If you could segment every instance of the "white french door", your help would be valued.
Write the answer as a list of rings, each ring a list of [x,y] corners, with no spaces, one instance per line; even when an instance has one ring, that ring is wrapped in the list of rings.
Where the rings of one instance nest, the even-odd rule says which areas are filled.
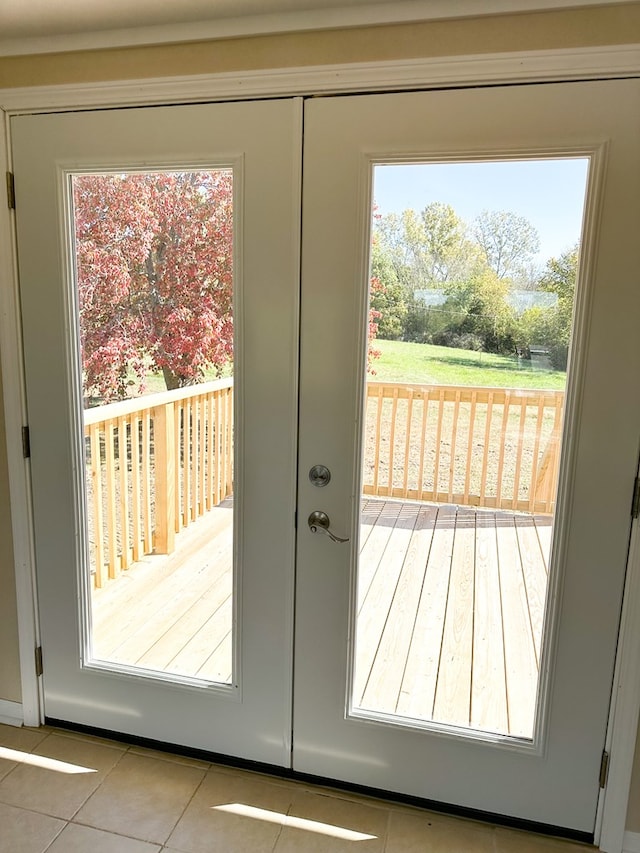
[[[299,100],[15,117],[12,122],[39,602],[44,659],[45,712],[49,717],[260,761],[323,777],[591,833],[594,825],[629,533],[629,499],[636,460],[640,405],[629,393],[639,366],[634,336],[640,298],[634,282],[639,260],[638,82],[622,81],[315,99],[305,103],[304,144]],[[574,334],[565,416],[546,611],[541,590],[539,664],[522,730],[418,710],[418,700],[388,708],[358,693],[358,596],[366,532],[360,525],[371,221],[374,172],[380,165],[567,160],[583,161],[588,175]],[[163,635],[139,647],[156,619],[149,604],[124,620],[118,602],[109,605],[102,629],[98,624],[104,585],[129,581],[128,552],[148,560],[137,521],[113,522],[119,554],[90,547],[89,509],[110,514],[94,497],[111,470],[117,502],[132,489],[122,470],[144,479],[143,442],[152,448],[157,468],[153,514],[163,502],[171,508],[169,522],[153,534],[160,543],[199,512],[181,501],[206,492],[205,479],[217,464],[207,442],[225,432],[219,420],[206,421],[217,404],[171,397],[171,418],[158,412],[169,398],[159,399],[145,440],[145,416],[109,409],[97,435],[98,408],[83,413],[77,283],[87,261],[77,213],[92,177],[125,182],[146,175],[191,175],[203,200],[209,181],[233,181],[234,477],[202,507],[233,515],[233,541],[203,537],[205,561],[169,588],[179,603],[190,585],[203,584],[198,601],[183,605],[192,618],[211,600],[232,614],[219,652],[200,647],[201,662],[192,668],[180,650],[160,666]],[[425,530],[442,497],[434,483],[430,502],[421,483],[411,498]],[[169,446],[175,447],[175,467],[203,452],[193,474],[176,474],[168,487],[161,469]],[[205,567],[225,559],[232,571],[205,587]],[[319,489],[308,474],[315,465],[328,466],[332,479]],[[324,511],[341,542],[332,542],[311,513]],[[559,446],[561,421],[551,415],[545,441]],[[503,444],[509,428],[504,397],[492,396],[492,409],[504,408]],[[462,503],[452,483],[443,493],[447,507]],[[555,497],[549,491],[544,504],[530,499],[531,509],[543,514]],[[504,499],[497,495],[491,523],[497,531]],[[299,216],[303,217],[301,277],[298,262]],[[390,656],[386,671],[408,663]],[[522,394],[517,403],[524,419],[529,405]],[[132,512],[144,529],[144,507]],[[505,521],[516,538],[519,520]],[[514,491],[513,511],[523,509]]]
[[[17,221],[28,407],[32,438],[31,458],[38,589],[44,663],[44,712],[49,717],[283,765],[289,762],[290,744],[295,455],[300,146],[301,103],[285,101],[18,117],[12,123],[19,216]],[[160,318],[164,361],[179,370],[179,351],[169,363],[174,329],[187,342],[216,320],[215,305],[233,298],[233,381],[235,421],[232,442],[228,378],[193,387],[205,395],[187,399],[181,390],[83,409],[83,396],[101,397],[89,384],[91,353],[97,353],[105,372],[113,369],[133,330],[114,338],[112,326],[134,315],[143,326]],[[186,248],[167,263],[185,217],[174,218],[163,232],[162,245],[144,246],[149,234],[136,225],[151,214],[158,223],[170,207],[188,203],[200,230],[209,226],[197,218],[211,191],[214,230],[180,235]],[[201,273],[189,277],[197,291],[170,302],[166,291],[179,286],[184,268],[198,263],[191,245],[206,253],[221,231],[227,238],[207,267],[216,280],[207,284]],[[214,527],[198,531],[176,569],[171,538],[206,506]],[[155,266],[144,317],[135,279],[144,273],[135,257]],[[127,277],[127,316],[118,316],[116,268]],[[214,303],[199,328],[182,313],[208,299]],[[109,353],[86,338],[88,330],[112,347]],[[197,640],[196,622],[204,629],[205,642]],[[153,551],[168,554],[159,565]],[[110,586],[125,591],[111,599]],[[171,278],[163,291],[160,273]]]
[[[593,832],[629,535],[629,500],[637,451],[640,411],[637,399],[627,397],[639,365],[633,342],[640,305],[636,284],[640,122],[638,81],[626,81],[319,99],[307,103],[305,117],[299,483],[293,765],[296,770],[588,832]],[[446,415],[463,396],[463,387],[449,392],[404,384],[387,403],[363,405],[367,375],[369,243],[378,169],[411,164],[475,164],[480,169],[497,162],[556,161],[560,158],[587,158],[588,178],[558,501],[545,617],[543,591],[537,602],[543,624],[539,683],[531,692],[532,729],[513,733],[474,711],[475,705],[495,701],[494,673],[500,650],[491,640],[490,630],[504,632],[506,646],[498,669],[518,686],[529,678],[525,655],[512,664],[507,634],[519,602],[533,597],[528,578],[514,582],[512,570],[529,556],[513,529],[527,516],[505,517],[500,507],[521,507],[518,493],[498,492],[488,513],[472,506],[470,481],[452,482],[457,455],[472,463],[489,433],[466,424],[440,471],[441,485],[423,486],[445,504],[432,531],[433,506],[421,516],[389,503],[378,509],[379,527],[360,511],[363,490],[370,496],[376,481],[360,462],[395,442],[384,418],[396,418],[395,456],[386,459],[393,473],[379,477],[391,498],[407,489],[407,477],[393,474],[412,458],[397,418],[412,396],[414,430],[429,447],[429,431],[443,437],[434,451],[443,457]],[[429,577],[450,565],[459,582],[449,586],[446,615],[435,649],[429,647],[438,615],[434,601],[447,587]],[[333,532],[351,542],[338,544],[306,527],[309,514],[320,509],[330,517]],[[434,706],[424,709],[414,691],[428,690],[429,656],[441,661]],[[504,426],[495,439],[499,464],[506,470],[507,444],[522,444],[508,437],[513,411],[504,403]],[[316,488],[307,476],[311,465],[325,464],[334,473],[327,487]],[[500,397],[482,403],[486,389],[477,389],[470,407],[492,406],[495,424]],[[416,571],[425,533],[431,537],[425,577]],[[515,392],[517,418],[531,416],[525,392]],[[462,656],[483,656],[480,684]],[[382,552],[373,581],[371,558],[376,534]],[[497,597],[502,599],[502,619],[487,627]],[[498,546],[495,582],[490,579],[488,554]],[[428,407],[441,406],[438,425],[425,414]],[[361,668],[375,657],[365,691]],[[466,692],[466,718],[459,712],[459,692]],[[383,692],[391,681],[397,686],[391,703]],[[504,532],[510,534],[510,551],[501,551]],[[378,611],[366,610],[370,598],[378,599]],[[449,417],[463,419],[462,402]],[[506,598],[512,585],[520,585],[515,599]],[[414,631],[411,652],[407,657],[409,627]],[[479,524],[492,524],[489,541]],[[519,694],[508,692],[509,712]]]

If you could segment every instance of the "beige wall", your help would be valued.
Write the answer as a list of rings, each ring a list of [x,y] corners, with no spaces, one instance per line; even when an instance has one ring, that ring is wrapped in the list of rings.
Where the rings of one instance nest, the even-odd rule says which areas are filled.
[[[640,41],[640,2],[625,5],[452,20],[436,22],[228,39],[206,42],[94,51],[83,51],[27,57],[0,57],[0,88],[195,74],[367,61],[623,44]],[[0,406],[0,697],[15,701],[20,699],[15,604],[4,432]],[[629,810],[628,829],[640,832],[640,752],[636,757],[636,769]]]
[[[640,730],[639,728],[634,760],[634,769],[629,799],[626,827],[627,831],[636,833],[640,833]]]
[[[11,536],[11,522],[9,512],[6,457],[5,449],[6,441],[1,404],[0,407],[0,699],[17,702],[21,701],[20,673],[18,655],[18,643],[15,582]],[[0,400],[2,397],[2,385],[0,376]]]
[[[640,35],[640,3],[574,10],[505,15],[431,22],[228,39],[206,42],[21,57],[0,57],[0,87],[7,87],[209,73],[213,72],[396,59],[602,45],[623,44]]]

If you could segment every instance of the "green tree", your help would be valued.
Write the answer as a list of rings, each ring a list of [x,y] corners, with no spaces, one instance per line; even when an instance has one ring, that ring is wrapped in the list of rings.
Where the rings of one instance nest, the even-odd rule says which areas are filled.
[[[482,260],[477,248],[469,238],[467,226],[457,214],[451,205],[440,202],[435,202],[424,208],[420,216],[423,240],[428,260],[428,276],[431,283],[437,286],[466,277],[478,271]]]
[[[415,288],[414,278],[415,278],[412,261],[412,254],[406,238],[405,228],[403,222],[404,215],[390,213],[376,218],[372,242],[372,248],[378,251],[380,257],[384,256],[388,270],[392,272],[396,281],[409,289]]]
[[[445,310],[449,312],[451,319],[446,330],[432,340],[436,343],[452,346],[461,346],[471,349],[481,349],[487,352],[505,354],[514,353],[516,345],[517,325],[514,309],[507,303],[508,283],[502,280],[491,270],[486,269],[461,282],[455,282],[445,288],[448,295]]]
[[[441,308],[427,305],[420,291],[441,290],[448,283],[466,279],[483,269],[482,257],[478,248],[469,237],[467,226],[450,205],[438,201],[428,205],[419,213],[413,210],[378,217],[375,226],[372,247],[372,274],[378,277],[383,287],[371,304],[381,312],[379,336],[384,338],[428,342],[448,324]]]
[[[390,254],[382,249],[378,238],[375,234],[372,242],[371,265],[371,273],[372,279],[378,281],[378,286],[370,291],[370,307],[378,313],[377,325],[378,325],[377,337],[388,340],[395,340],[402,339],[406,322],[408,293],[406,287],[399,279]]]
[[[544,291],[557,294],[558,300],[555,306],[547,310],[546,343],[549,349],[549,355],[552,366],[559,370],[565,370],[567,365],[572,323],[575,289],[578,269],[579,247],[577,244],[572,248],[566,251],[557,258],[550,258],[539,281],[539,288]]]
[[[508,292],[515,282],[520,286],[536,287],[535,256],[540,245],[536,230],[525,218],[509,212],[482,212],[471,230],[448,203],[434,202],[425,206],[420,213],[410,210],[376,217],[372,250],[372,274],[379,279],[382,288],[374,295],[371,305],[380,312],[379,337],[483,349],[498,353],[513,352],[525,333],[526,324],[519,326],[515,313],[507,301]],[[447,297],[444,305],[434,291]],[[550,318],[545,315],[539,322],[548,323]]]
[[[405,210],[400,215],[393,213],[379,217],[375,227],[375,234],[380,250],[387,258],[395,273],[398,282],[410,292],[417,290],[439,288],[447,282],[466,277],[479,269],[482,264],[482,258],[478,248],[469,237],[467,226],[450,205],[440,202],[428,204],[419,214],[414,210]]]
[[[540,245],[539,237],[536,230],[527,219],[510,212],[485,210],[477,218],[474,223],[473,233],[487,264],[499,279],[510,279],[516,281],[530,278],[531,265]]]

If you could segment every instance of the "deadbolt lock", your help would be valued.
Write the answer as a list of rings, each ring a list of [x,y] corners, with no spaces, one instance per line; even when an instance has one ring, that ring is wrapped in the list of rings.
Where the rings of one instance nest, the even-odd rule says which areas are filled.
[[[323,465],[314,465],[309,472],[309,481],[315,486],[320,488],[325,486],[331,481],[331,474],[329,469]]]

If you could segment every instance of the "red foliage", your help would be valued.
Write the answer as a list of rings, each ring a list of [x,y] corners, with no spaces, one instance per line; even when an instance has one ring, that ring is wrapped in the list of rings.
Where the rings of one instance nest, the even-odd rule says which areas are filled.
[[[382,315],[380,311],[370,306],[368,320],[368,340],[367,363],[367,372],[372,375],[376,374],[375,370],[372,366],[372,361],[381,356],[382,352],[373,346],[373,341],[376,339],[379,327],[378,321]],[[385,288],[380,280],[376,276],[370,278],[370,286],[369,293],[370,301],[373,294],[384,292]],[[374,221],[382,218],[377,204],[374,201],[372,213],[372,217]],[[378,240],[377,234],[373,233],[372,238],[373,243]]]
[[[97,394],[108,400],[126,397],[132,370],[141,384],[147,371],[162,371],[169,388],[198,382],[207,366],[223,367],[233,355],[233,246],[232,175],[229,169],[206,172],[121,174],[79,176],[74,179],[75,230],[82,361],[86,393]]]
[[[378,310],[370,307],[368,319],[368,341],[367,364],[367,372],[374,376],[376,373],[372,366],[372,361],[381,356],[381,351],[375,348],[373,343],[377,336],[379,326],[377,322],[383,314]],[[370,281],[370,296],[376,293],[384,291],[384,286],[377,277],[372,277]]]

